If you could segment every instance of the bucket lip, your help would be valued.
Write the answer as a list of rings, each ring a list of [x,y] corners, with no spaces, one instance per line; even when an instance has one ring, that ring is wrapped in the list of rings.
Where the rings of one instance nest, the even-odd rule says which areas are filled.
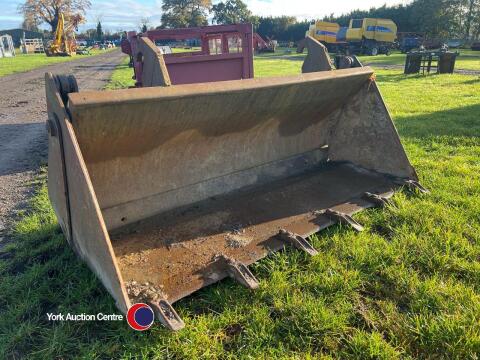
[[[106,104],[118,104],[133,103],[153,100],[157,101],[178,98],[213,95],[224,93],[244,92],[245,91],[288,86],[299,84],[322,82],[337,79],[363,77],[367,80],[375,71],[370,67],[355,68],[327,71],[277,77],[269,77],[202,83],[176,85],[168,87],[152,87],[123,89],[104,91],[85,91],[69,94],[69,107],[72,109],[76,107],[93,107],[102,106]]]

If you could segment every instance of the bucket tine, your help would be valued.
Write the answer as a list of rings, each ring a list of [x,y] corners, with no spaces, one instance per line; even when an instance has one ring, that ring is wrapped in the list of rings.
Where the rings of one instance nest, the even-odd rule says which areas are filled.
[[[312,256],[315,256],[319,254],[317,250],[303,237],[299,235],[286,230],[285,229],[281,229],[278,234],[277,237],[282,240],[290,244],[299,250],[303,251]]]
[[[229,276],[236,281],[242,285],[250,289],[255,289],[259,287],[259,282],[251,272],[248,267],[244,264],[240,262],[228,257],[224,255],[218,257],[219,261],[224,263],[224,265],[226,268]]]
[[[322,213],[332,220],[343,224],[351,226],[355,231],[360,232],[364,230],[364,227],[356,221],[349,215],[341,212],[330,209],[326,209],[324,213]]]
[[[388,205],[392,205],[392,203],[390,199],[384,196],[379,195],[368,192],[363,193],[363,199],[367,200],[367,201],[371,202],[377,206],[382,207],[384,207]]]
[[[164,299],[154,302],[150,302],[149,304],[153,309],[155,314],[161,323],[168,329],[173,331],[177,331],[185,327],[185,325],[183,321],[169,302]]]
[[[401,186],[405,186],[409,191],[414,193],[417,192],[424,194],[428,194],[429,190],[422,186],[418,181],[410,179],[395,179],[394,182],[399,185]]]

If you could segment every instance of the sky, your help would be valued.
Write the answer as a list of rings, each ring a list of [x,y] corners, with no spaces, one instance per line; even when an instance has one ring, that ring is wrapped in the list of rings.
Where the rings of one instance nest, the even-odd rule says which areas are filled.
[[[295,16],[300,19],[308,19],[321,18],[332,13],[339,15],[355,9],[367,9],[384,5],[406,4],[411,0],[339,0],[333,1],[311,0],[244,0],[248,7],[255,15],[266,16],[277,16],[284,15]],[[96,22],[100,19],[104,28],[113,31],[138,29],[141,18],[148,18],[152,26],[160,25],[161,9],[162,0],[91,0],[92,5],[87,14],[87,23],[80,26],[81,30],[95,27]],[[15,0],[0,0],[1,5],[0,20],[0,30],[21,27],[22,17],[17,10],[18,6],[23,1]],[[213,0],[213,4],[221,1]]]

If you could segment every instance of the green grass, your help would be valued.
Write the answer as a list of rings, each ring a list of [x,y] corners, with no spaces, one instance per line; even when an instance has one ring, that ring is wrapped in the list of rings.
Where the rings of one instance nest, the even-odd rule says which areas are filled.
[[[398,52],[394,52],[388,56],[384,55],[370,56],[359,56],[360,60],[365,64],[371,64],[372,66],[379,65],[404,65],[405,63],[406,54],[402,54]],[[460,54],[456,60],[455,68],[463,70],[480,70],[480,52],[475,52],[475,51],[459,49],[458,51]],[[454,52],[458,50],[453,49]]]
[[[109,90],[127,88],[135,85],[135,81],[132,79],[133,73],[133,69],[128,66],[129,62],[129,58],[127,55],[122,61],[116,68],[112,75],[109,83],[105,87],[105,89]]]
[[[301,67],[301,62],[305,56],[305,54],[296,54],[295,49],[279,48],[276,53],[272,53],[262,54],[256,57],[256,66],[255,71],[259,62],[267,65],[269,60],[270,61],[283,59],[288,60],[282,65],[282,69],[296,67],[292,64],[288,64],[288,61],[300,61],[300,69]],[[453,51],[457,51],[461,54],[457,57],[456,64],[456,69],[469,70],[480,70],[480,51],[474,51],[466,49],[459,49],[457,50],[453,49]],[[387,56],[386,55],[368,56],[359,56],[360,61],[364,64],[368,64],[374,67],[377,65],[404,65],[406,54],[402,54],[395,50],[391,55]],[[263,71],[262,66],[259,70]],[[278,67],[275,65],[274,69]],[[276,70],[270,70],[274,72]]]
[[[114,49],[102,50],[91,50],[92,55],[79,55],[71,57],[48,57],[44,54],[23,54],[16,48],[16,56],[12,58],[0,58],[0,77],[3,76],[16,73],[24,72],[44,66],[78,59],[88,56],[92,56],[101,54],[107,51],[111,51]]]
[[[400,192],[395,195],[393,207],[363,211],[355,218],[367,227],[365,232],[358,234],[342,226],[335,226],[312,237],[312,243],[321,253],[314,259],[294,250],[275,253],[252,266],[252,271],[261,281],[260,289],[252,293],[229,280],[207,287],[175,304],[187,327],[178,333],[168,332],[157,324],[146,333],[135,333],[123,322],[50,323],[46,318],[46,311],[68,311],[78,313],[116,312],[113,301],[92,273],[76,257],[65,242],[48,201],[44,173],[40,176],[37,195],[32,200],[31,209],[15,227],[16,242],[0,258],[0,352],[16,358],[71,358],[216,359],[253,358],[268,359],[479,359],[480,349],[480,78],[474,76],[454,75],[404,76],[400,71],[378,70],[377,80],[400,133],[404,146],[424,185],[431,190],[431,194],[423,196]],[[297,74],[302,61],[263,56],[254,60],[257,76]],[[131,70],[123,64],[113,76],[116,87],[128,85]]]

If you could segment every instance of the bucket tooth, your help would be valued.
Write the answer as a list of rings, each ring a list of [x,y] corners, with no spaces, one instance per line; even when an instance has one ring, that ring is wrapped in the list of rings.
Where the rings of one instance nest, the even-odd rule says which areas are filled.
[[[326,209],[324,213],[322,213],[332,220],[336,221],[343,224],[349,225],[355,230],[358,232],[364,231],[364,227],[356,221],[349,215],[348,214],[337,211],[330,209]]]
[[[412,192],[416,192],[417,191],[423,194],[425,194],[429,193],[429,190],[422,186],[418,181],[410,179],[395,179],[394,182],[399,185],[407,187],[408,190]]]
[[[312,256],[318,255],[318,251],[303,237],[297,234],[288,231],[282,228],[279,232],[278,237],[282,240],[289,243],[297,249],[303,251]]]
[[[177,331],[185,327],[185,325],[183,321],[169,302],[165,299],[161,299],[161,300],[153,302],[149,304],[153,309],[155,314],[161,323],[168,329],[173,331]]]
[[[250,289],[255,289],[259,287],[259,282],[252,273],[246,265],[240,262],[226,256],[222,255],[219,259],[220,261],[224,262],[228,273],[230,277],[242,285]]]
[[[368,192],[365,192],[362,198],[380,207],[384,207],[392,204],[391,200],[387,197],[372,193]]]

